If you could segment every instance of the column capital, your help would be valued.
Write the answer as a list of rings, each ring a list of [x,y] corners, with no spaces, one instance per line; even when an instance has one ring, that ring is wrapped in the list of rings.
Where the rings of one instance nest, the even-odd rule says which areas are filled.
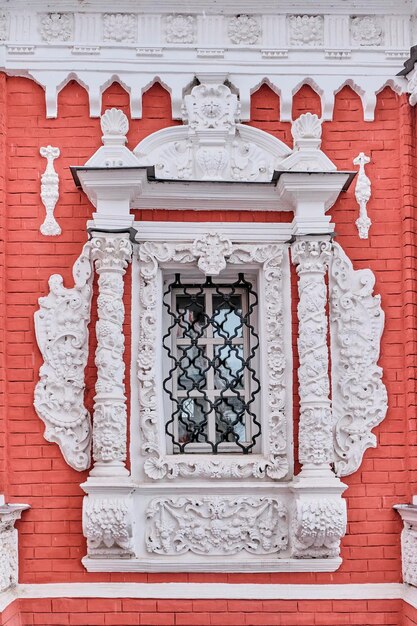
[[[91,245],[91,253],[96,269],[99,274],[105,271],[110,271],[124,273],[127,266],[131,259],[132,253],[132,245],[129,232],[119,233],[100,233],[98,232],[93,234]]]
[[[304,238],[296,240],[291,247],[292,259],[298,274],[306,272],[318,272],[324,274],[327,270],[330,261],[332,250],[332,245],[330,239],[325,236],[323,238],[311,239]]]

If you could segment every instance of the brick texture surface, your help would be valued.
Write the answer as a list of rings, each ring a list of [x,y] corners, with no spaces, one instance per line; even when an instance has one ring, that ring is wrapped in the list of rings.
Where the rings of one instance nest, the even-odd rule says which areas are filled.
[[[33,319],[39,297],[47,293],[47,280],[52,273],[61,273],[67,286],[72,284],[71,267],[86,239],[85,224],[94,210],[72,181],[68,165],[82,165],[100,145],[100,120],[89,118],[87,93],[77,83],[69,83],[59,95],[59,118],[46,120],[43,89],[26,78],[0,76],[0,81],[0,281],[0,343],[4,357],[0,357],[0,486],[10,502],[28,502],[32,507],[18,524],[20,536],[20,579],[21,583],[119,581],[162,582],[167,581],[285,583],[345,583],[396,582],[401,580],[399,516],[391,509],[394,503],[409,502],[417,481],[415,373],[416,342],[415,235],[415,114],[405,99],[387,88],[378,95],[374,123],[364,122],[360,98],[347,86],[337,94],[333,121],[323,123],[323,149],[341,170],[353,170],[352,160],[362,150],[372,158],[366,170],[373,184],[368,210],[372,223],[369,240],[360,240],[354,223],[359,213],[352,186],[331,210],[339,241],[353,261],[355,269],[370,267],[376,274],[376,292],[381,294],[386,317],[381,359],[390,407],[386,420],[375,430],[379,447],[367,451],[359,471],[347,478],[348,532],[342,543],[343,566],[336,573],[184,574],[144,574],[86,573],[79,561],[86,551],[81,529],[81,484],[87,477],[67,467],[56,445],[43,440],[43,426],[33,410],[33,393],[42,359],[35,343]],[[123,601],[125,617],[120,621],[120,609],[103,612],[103,601],[87,603],[89,621],[82,621],[73,607],[61,612],[39,599],[36,612],[32,601],[22,602],[22,624],[278,624],[398,624],[398,610],[379,610],[376,605],[370,622],[369,608],[356,603],[355,613],[339,610],[330,622],[318,604],[302,610],[296,622],[291,603],[281,609],[236,609],[217,610],[223,603],[185,603],[187,610],[175,611],[162,601],[150,611],[136,609],[134,600]],[[46,166],[38,148],[49,143],[59,147],[62,155],[54,162],[60,177],[60,196],[55,213],[63,232],[59,237],[47,238],[38,233],[45,214],[40,199],[40,176]],[[132,148],[148,134],[172,124],[169,94],[157,83],[143,97],[143,119],[131,121],[127,144]],[[200,221],[289,221],[292,215],[278,212],[233,212],[225,211],[209,212],[147,210],[137,212],[137,219]],[[264,85],[252,97],[251,124],[272,134],[291,145],[290,124],[279,121],[279,97]],[[307,85],[294,96],[293,116],[309,110],[320,114],[320,100]],[[118,84],[110,85],[103,97],[103,109],[114,105],[129,114],[128,96]],[[95,374],[92,355],[87,371],[87,405],[92,406]],[[21,624],[11,616],[6,626]],[[192,622],[190,606],[199,615]],[[126,332],[128,336],[131,321],[127,315]]]
[[[287,600],[254,601],[236,600],[175,600],[109,599],[46,599],[26,600],[15,601],[2,615],[8,615],[5,622],[0,621],[0,626],[204,626],[414,626],[417,622],[417,610],[399,600],[339,600],[335,601]]]

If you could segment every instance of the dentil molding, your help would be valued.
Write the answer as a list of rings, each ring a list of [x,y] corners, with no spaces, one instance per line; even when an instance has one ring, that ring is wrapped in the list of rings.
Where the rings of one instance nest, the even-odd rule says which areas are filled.
[[[129,93],[132,117],[140,118],[142,114],[142,94],[158,79],[171,93],[173,118],[181,119],[182,89],[197,76],[214,72],[228,78],[236,88],[242,106],[242,120],[248,121],[250,113],[250,95],[265,81],[280,95],[281,120],[290,121],[293,96],[303,84],[309,84],[320,96],[324,120],[332,120],[335,94],[348,83],[362,99],[365,120],[373,120],[377,94],[388,84],[399,93],[406,88],[406,80],[395,76],[408,55],[414,19],[410,4],[403,0],[394,5],[386,0],[364,4],[351,2],[341,8],[328,0],[322,0],[311,8],[305,3],[273,3],[265,0],[255,6],[247,2],[245,8],[235,2],[222,3],[221,10],[207,0],[194,3],[191,11],[189,3],[157,2],[138,5],[130,0],[122,0],[113,11],[96,1],[84,6],[74,0],[65,0],[53,11],[48,0],[37,0],[29,6],[22,0],[16,0],[0,12],[0,68],[12,75],[27,75],[45,88],[47,117],[56,117],[58,113],[58,94],[70,80],[75,80],[88,90],[91,116],[100,116],[102,92],[116,79]]]

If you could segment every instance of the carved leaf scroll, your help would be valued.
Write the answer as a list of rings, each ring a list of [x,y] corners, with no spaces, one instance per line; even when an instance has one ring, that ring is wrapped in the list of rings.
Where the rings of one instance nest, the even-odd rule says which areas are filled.
[[[70,466],[79,471],[87,469],[90,463],[91,426],[89,413],[84,405],[84,371],[88,356],[88,325],[90,318],[92,287],[92,266],[90,256],[91,243],[87,242],[73,268],[73,273],[75,284],[73,288],[64,288],[62,275],[52,275],[49,280],[50,291],[48,295],[39,299],[40,308],[35,314],[35,327],[37,342],[44,360],[39,373],[40,379],[36,386],[34,404],[37,413],[46,425],[44,437],[49,441],[58,443],[65,459]]]
[[[231,555],[244,551],[254,554],[267,554],[276,553],[286,549],[288,544],[288,526],[287,511],[284,505],[275,498],[261,497],[228,497],[204,496],[200,498],[179,497],[175,498],[160,498],[152,500],[146,512],[147,520],[146,543],[148,552],[166,555],[175,555],[189,552],[205,555]]]
[[[380,342],[384,324],[384,315],[380,303],[380,296],[373,296],[375,278],[370,269],[354,270],[351,262],[339,244],[334,244],[329,280],[330,294],[330,311],[332,354],[332,388],[334,424],[335,469],[339,476],[348,475],[357,470],[362,461],[363,454],[367,448],[376,446],[376,438],[371,430],[384,419],[387,409],[387,392],[382,380],[382,369],[376,364],[379,358]]]

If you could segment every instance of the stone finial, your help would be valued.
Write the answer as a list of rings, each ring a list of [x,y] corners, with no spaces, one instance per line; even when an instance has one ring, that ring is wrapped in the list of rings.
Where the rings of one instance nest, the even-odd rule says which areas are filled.
[[[355,197],[358,204],[360,212],[358,218],[355,222],[361,239],[368,239],[368,235],[369,229],[372,223],[367,213],[367,204],[371,196],[371,182],[365,172],[365,165],[369,163],[371,159],[362,152],[353,160],[353,165],[359,165],[359,171],[355,189]]]

